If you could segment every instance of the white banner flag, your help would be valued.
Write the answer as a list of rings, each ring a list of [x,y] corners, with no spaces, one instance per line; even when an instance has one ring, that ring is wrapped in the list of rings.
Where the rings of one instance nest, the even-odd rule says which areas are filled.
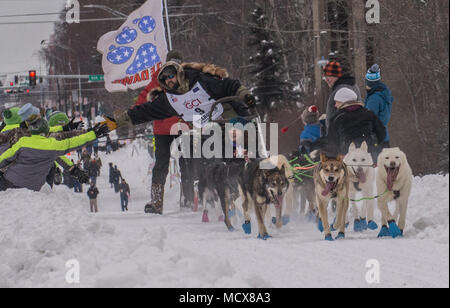
[[[99,41],[97,47],[98,51],[103,54],[102,65],[104,73],[105,85],[106,89],[111,92],[132,90],[147,86],[151,81],[152,73],[158,70],[162,65],[168,52],[162,15],[163,8],[161,0],[149,0],[130,15],[127,20],[118,30],[110,32],[102,36]]]

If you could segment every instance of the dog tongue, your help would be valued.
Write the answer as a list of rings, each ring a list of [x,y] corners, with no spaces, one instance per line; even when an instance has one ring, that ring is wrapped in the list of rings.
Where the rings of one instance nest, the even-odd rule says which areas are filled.
[[[336,183],[332,182],[327,182],[326,184],[326,188],[322,193],[323,196],[325,196],[329,194],[334,189],[336,185]]]
[[[360,183],[365,183],[366,181],[366,173],[365,175],[364,171],[360,171],[362,172],[357,172],[356,175]]]
[[[276,197],[275,200],[275,207],[277,208],[281,207],[282,202],[283,198],[282,196],[278,196],[280,197]]]
[[[387,186],[389,191],[392,191],[394,182],[395,181],[399,171],[399,168],[387,168]]]

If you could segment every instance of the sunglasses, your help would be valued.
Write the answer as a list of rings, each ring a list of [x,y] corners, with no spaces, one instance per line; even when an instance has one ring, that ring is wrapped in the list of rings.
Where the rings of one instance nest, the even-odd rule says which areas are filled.
[[[40,118],[41,120],[41,116],[39,115],[34,114],[30,116],[25,122],[27,125],[28,126],[35,124]]]
[[[176,76],[173,74],[169,74],[161,76],[161,78],[160,78],[163,82],[169,79],[172,79]]]

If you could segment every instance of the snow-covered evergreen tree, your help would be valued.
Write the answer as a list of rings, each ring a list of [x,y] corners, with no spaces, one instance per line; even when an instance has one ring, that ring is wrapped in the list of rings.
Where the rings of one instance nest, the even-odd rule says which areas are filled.
[[[250,57],[250,62],[253,66],[251,72],[255,85],[252,92],[257,97],[259,102],[267,112],[271,109],[287,107],[289,104],[294,102],[300,96],[299,92],[294,90],[295,85],[283,79],[284,73],[282,62],[282,57],[284,52],[281,48],[279,43],[275,41],[273,32],[268,29],[268,18],[262,8],[257,8],[250,14],[250,29],[251,37],[249,41],[249,46],[254,48],[256,52],[255,56]]]

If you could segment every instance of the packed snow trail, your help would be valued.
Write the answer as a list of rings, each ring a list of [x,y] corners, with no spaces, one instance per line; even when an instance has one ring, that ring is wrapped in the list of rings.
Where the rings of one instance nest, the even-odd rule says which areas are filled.
[[[144,204],[149,201],[149,178],[147,172],[150,160],[146,150],[140,149],[140,156],[131,157],[132,147],[129,146],[108,156],[102,155],[103,169],[97,184],[100,192],[98,200],[100,214],[90,214],[86,185],[82,194],[76,194],[64,186],[58,186],[52,192],[47,186],[39,193],[22,190],[12,190],[0,193],[0,287],[195,287],[199,288],[220,287],[449,287],[449,176],[433,175],[415,179],[408,210],[405,237],[401,239],[376,239],[379,230],[356,234],[349,228],[344,241],[325,242],[315,225],[297,217],[280,230],[268,229],[273,238],[266,241],[256,240],[256,221],[252,220],[252,233],[249,237],[241,230],[242,220],[236,217],[233,222],[237,231],[231,232],[211,213],[211,223],[201,223],[202,213],[179,212],[179,185],[171,188],[166,184],[164,216],[143,214]],[[108,182],[108,162],[116,164],[131,187],[131,199],[128,213],[121,213],[119,193],[115,194]],[[366,283],[366,262],[370,259],[377,259],[380,265],[380,284]],[[80,284],[66,283],[66,262],[75,258],[80,263]],[[376,209],[377,224],[381,217]]]

